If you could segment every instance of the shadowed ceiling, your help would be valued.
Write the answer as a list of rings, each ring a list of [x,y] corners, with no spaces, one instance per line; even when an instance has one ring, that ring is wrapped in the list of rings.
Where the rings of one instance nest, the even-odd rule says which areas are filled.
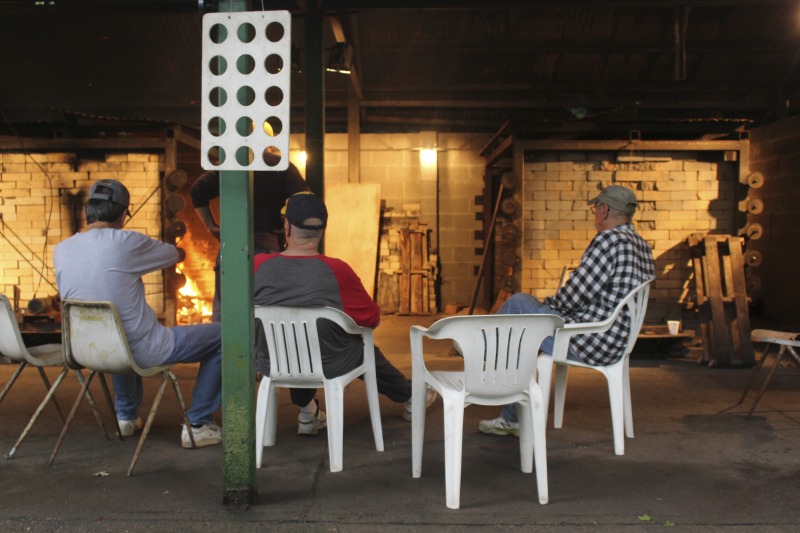
[[[612,138],[638,131],[645,138],[733,138],[752,127],[797,113],[800,58],[800,2],[787,0],[625,1],[382,1],[332,0],[320,3],[324,12],[323,43],[326,52],[339,40],[353,45],[355,74],[325,73],[326,129],[331,132],[347,131],[348,99],[357,107],[361,132],[453,131],[494,132],[508,121],[531,138]],[[0,1],[0,112],[0,135],[95,136],[164,128],[176,124],[196,128],[200,123],[201,11],[216,9],[193,0],[5,1]],[[292,74],[292,132],[303,132],[305,117],[305,26],[309,1],[262,1],[252,2],[253,9],[289,9],[293,15],[293,39],[299,71]]]

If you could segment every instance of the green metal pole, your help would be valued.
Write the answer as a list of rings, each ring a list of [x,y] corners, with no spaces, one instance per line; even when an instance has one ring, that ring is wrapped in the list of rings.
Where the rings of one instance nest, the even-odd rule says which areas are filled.
[[[254,337],[253,222],[253,198],[252,173],[247,171],[222,171],[220,176],[221,248],[222,328],[222,413],[224,437],[223,442],[223,469],[224,485],[223,504],[229,508],[246,509],[255,501],[257,491],[255,461],[255,375],[252,351]],[[219,11],[244,11],[248,9],[249,1],[221,1]]]

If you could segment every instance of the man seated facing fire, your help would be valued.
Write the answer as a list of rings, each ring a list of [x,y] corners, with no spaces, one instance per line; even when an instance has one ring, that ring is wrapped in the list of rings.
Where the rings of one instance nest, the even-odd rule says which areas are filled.
[[[221,405],[221,325],[217,323],[172,327],[165,327],[158,322],[156,314],[147,304],[142,276],[171,266],[182,259],[182,252],[173,245],[157,241],[140,233],[121,229],[129,213],[130,193],[123,184],[115,180],[99,180],[92,185],[85,210],[86,228],[56,246],[53,257],[58,288],[62,299],[109,301],[117,308],[135,361],[143,368],[180,363],[201,362],[188,415],[195,443],[199,447],[221,444],[221,430],[213,421],[213,414]],[[131,436],[144,425],[137,412],[143,396],[141,376],[136,375],[114,375],[112,379],[115,392],[115,404],[121,435]],[[193,447],[188,432],[184,426],[181,436],[181,445],[185,448]]]

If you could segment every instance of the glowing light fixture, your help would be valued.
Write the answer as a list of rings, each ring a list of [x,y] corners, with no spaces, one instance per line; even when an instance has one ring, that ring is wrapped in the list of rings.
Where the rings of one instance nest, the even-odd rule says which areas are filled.
[[[420,164],[428,166],[433,166],[437,164],[437,150],[433,149],[421,149],[420,152]]]
[[[336,72],[344,74],[350,74],[352,66],[353,48],[351,45],[345,42],[339,42],[334,44],[331,50],[328,63],[326,70],[330,72]]]

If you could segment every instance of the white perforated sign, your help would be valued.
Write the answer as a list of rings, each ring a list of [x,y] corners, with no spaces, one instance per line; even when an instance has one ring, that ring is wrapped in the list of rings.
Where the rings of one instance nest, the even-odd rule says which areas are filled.
[[[285,170],[289,164],[289,144],[291,45],[291,15],[287,10],[286,11],[208,13],[203,17],[203,41],[201,166],[207,170]]]

